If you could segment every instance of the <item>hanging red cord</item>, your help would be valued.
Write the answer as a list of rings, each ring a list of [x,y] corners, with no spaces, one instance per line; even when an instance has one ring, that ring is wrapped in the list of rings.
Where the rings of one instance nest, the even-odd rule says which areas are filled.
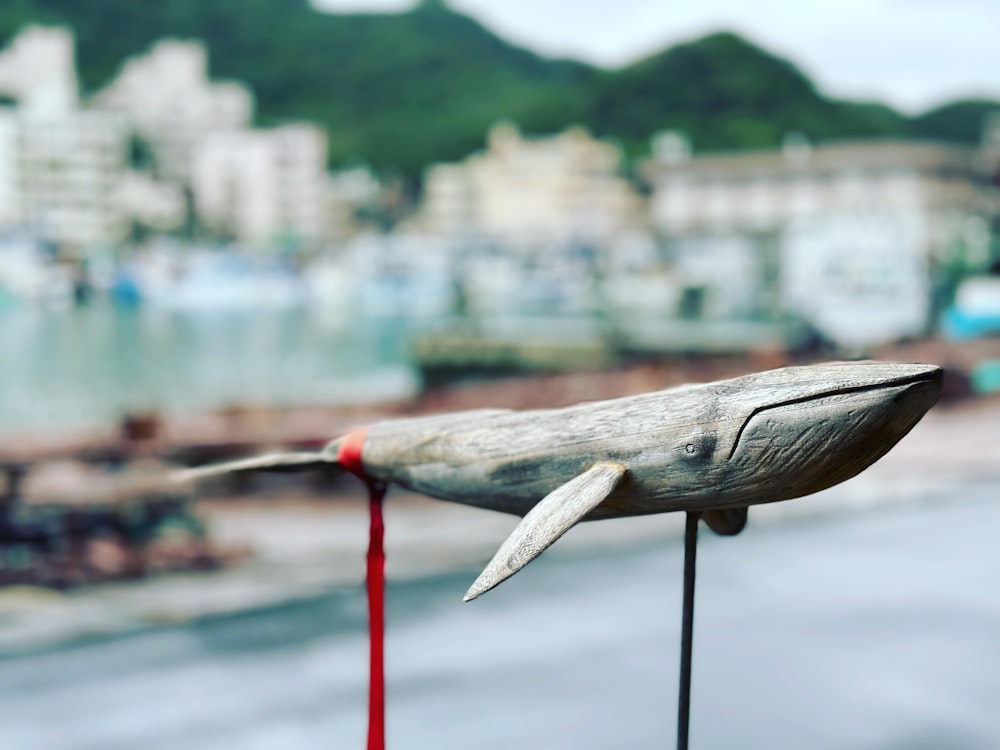
[[[384,750],[384,708],[385,704],[384,681],[384,569],[385,559],[383,545],[384,528],[382,506],[386,485],[379,482],[369,482],[370,540],[367,558],[367,589],[369,610],[370,660],[369,704],[368,750]]]
[[[385,704],[384,677],[384,567],[385,559],[383,542],[384,528],[382,505],[386,490],[385,483],[372,480],[365,475],[362,466],[362,450],[367,431],[362,429],[350,432],[342,438],[337,453],[338,460],[344,469],[360,477],[366,484],[369,490],[370,536],[367,558],[367,592],[369,612],[370,664],[369,671],[369,720],[367,750],[385,750],[384,710]]]

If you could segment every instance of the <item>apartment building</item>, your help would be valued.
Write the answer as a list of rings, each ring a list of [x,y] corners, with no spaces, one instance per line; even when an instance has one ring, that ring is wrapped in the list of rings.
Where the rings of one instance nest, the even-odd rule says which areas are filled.
[[[501,121],[488,132],[486,149],[459,163],[436,165],[426,171],[420,220],[429,231],[442,234],[482,234],[505,241],[517,242],[537,240],[547,244],[573,242],[591,244],[603,242],[638,219],[641,204],[628,181],[622,176],[623,156],[616,144],[595,139],[582,127],[573,127],[553,136],[525,139],[513,124]]]
[[[207,134],[245,129],[251,126],[254,110],[253,94],[245,84],[233,81],[212,81],[208,73],[208,54],[203,42],[166,39],[154,44],[148,52],[134,56],[124,62],[117,76],[94,96],[92,103],[95,107],[124,114],[134,129],[136,135],[149,144],[154,156],[156,176],[161,179],[187,183],[191,180],[193,155],[196,147]]]
[[[238,130],[206,133],[198,143],[192,154],[191,186],[196,211],[202,224],[216,234],[234,239],[245,244],[261,246],[279,242],[296,246],[321,242],[326,237],[328,228],[326,218],[330,187],[326,168],[326,135],[319,127],[306,124],[297,124],[266,130]]]
[[[129,220],[121,205],[121,182],[127,166],[128,124],[119,114],[83,110],[79,106],[73,35],[68,29],[30,26],[16,36],[0,54],[0,91],[11,103],[0,108],[0,230],[23,229],[72,253],[88,245],[117,243],[125,238]]]
[[[810,323],[818,332],[842,346],[860,348],[925,332],[937,311],[936,269],[961,257],[965,263],[986,262],[988,237],[982,226],[996,211],[996,192],[983,179],[974,148],[942,143],[895,140],[869,140],[813,145],[800,136],[790,135],[781,149],[692,156],[677,133],[667,133],[654,140],[652,157],[642,168],[652,188],[649,218],[675,261],[699,312],[720,316],[733,312],[731,300],[743,300],[740,313],[791,313]]]

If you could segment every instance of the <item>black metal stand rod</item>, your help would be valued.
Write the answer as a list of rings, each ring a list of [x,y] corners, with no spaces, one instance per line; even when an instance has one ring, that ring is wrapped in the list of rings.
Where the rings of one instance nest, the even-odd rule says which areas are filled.
[[[682,632],[680,662],[680,680],[678,702],[677,745],[678,750],[687,750],[688,746],[690,707],[691,673],[695,579],[698,526],[700,512],[688,511],[686,515],[683,587]]]

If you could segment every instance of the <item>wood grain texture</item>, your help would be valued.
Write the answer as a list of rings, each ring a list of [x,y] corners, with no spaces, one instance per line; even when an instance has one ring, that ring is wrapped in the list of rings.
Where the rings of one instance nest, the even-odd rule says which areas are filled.
[[[543,497],[601,462],[624,464],[629,472],[612,494],[587,515],[587,519],[673,511],[737,508],[807,495],[852,477],[882,456],[918,422],[940,394],[942,371],[937,366],[878,363],[835,363],[767,371],[728,380],[552,410],[520,411],[486,409],[378,423],[368,428],[360,456],[367,478],[401,485],[437,498],[525,516]],[[271,454],[180,472],[175,478],[189,481],[232,471],[291,471],[322,466],[337,467],[341,443],[338,437],[318,453]]]
[[[466,594],[465,601],[469,601],[488,591],[520,570],[556,541],[589,512],[604,500],[618,486],[627,471],[623,464],[602,462],[597,464],[547,495],[528,512],[514,531],[503,544]]]
[[[272,472],[290,472],[332,466],[336,462],[331,462],[326,454],[313,452],[290,452],[286,453],[274,453],[184,470],[176,472],[172,475],[172,480],[177,483],[195,482],[207,478],[232,473],[267,471]]]
[[[718,534],[737,534],[746,522],[746,506],[809,495],[855,476],[891,449],[922,417],[940,395],[943,373],[937,366],[876,363],[835,363],[768,371],[734,379],[559,409],[520,412],[490,409],[380,423],[332,441],[319,453],[274,454],[186,472],[180,477],[190,480],[232,471],[274,471],[337,466],[349,446],[351,470],[366,479],[398,484],[434,497],[525,516],[465,596],[473,599],[517,572],[580,520],[675,511],[698,511]]]
[[[712,531],[722,536],[734,536],[740,533],[746,526],[748,519],[748,506],[734,508],[715,508],[702,511],[701,518]]]
[[[780,369],[723,381],[559,409],[531,411],[481,410],[434,417],[390,421],[372,426],[362,452],[365,471],[373,477],[440,498],[524,516],[543,497],[602,461],[625,465],[629,473],[609,497],[586,516],[590,519],[672,511],[732,508],[799,497],[833,485],[854,476],[883,455],[918,422],[940,394],[941,370],[936,366],[871,363],[844,363]]]

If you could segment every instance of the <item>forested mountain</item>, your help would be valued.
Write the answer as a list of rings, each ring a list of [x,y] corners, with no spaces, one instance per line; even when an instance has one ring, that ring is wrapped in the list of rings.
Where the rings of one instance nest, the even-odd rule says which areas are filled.
[[[960,100],[938,107],[911,119],[909,125],[909,132],[916,137],[970,143],[976,143],[981,136],[981,130],[985,117],[992,112],[1000,112],[1000,102],[985,100]]]
[[[684,129],[698,150],[774,146],[788,130],[799,130],[814,138],[913,135],[970,141],[978,136],[977,116],[995,105],[988,102],[956,103],[910,120],[884,105],[829,100],[793,65],[730,33],[720,33],[671,48],[618,70],[603,70],[577,61],[548,59],[507,42],[471,18],[449,9],[441,0],[430,0],[400,14],[324,14],[299,0],[5,0],[0,6],[0,42],[5,42],[27,23],[57,23],[76,29],[78,63],[85,89],[92,92],[110,79],[125,58],[145,50],[163,36],[204,39],[209,45],[211,76],[247,81],[257,95],[259,122],[269,124],[304,118],[321,122],[329,131],[331,161],[335,164],[357,159],[414,176],[429,162],[458,159],[482,144],[486,128],[499,117],[511,118],[527,133],[553,132],[570,123],[583,123],[599,134],[617,137],[635,154],[645,150],[650,134],[667,127]]]
[[[774,146],[791,130],[800,131],[814,139],[841,137],[900,135],[906,124],[902,116],[886,106],[831,100],[819,93],[812,82],[789,62],[772,55],[732,33],[717,33],[690,43],[677,45],[622,69],[605,73],[588,109],[589,123],[599,133],[617,136],[633,147],[643,147],[651,132],[667,127],[685,130],[696,150]]]

